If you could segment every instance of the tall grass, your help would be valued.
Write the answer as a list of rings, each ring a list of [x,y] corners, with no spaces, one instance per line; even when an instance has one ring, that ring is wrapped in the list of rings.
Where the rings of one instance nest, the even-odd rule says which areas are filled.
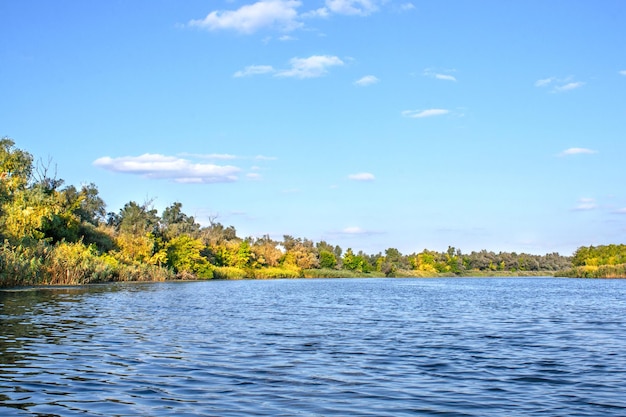
[[[301,268],[293,267],[269,267],[265,268],[252,270],[254,278],[261,279],[291,278],[299,278],[303,276]]]
[[[0,287],[8,287],[38,284],[43,280],[42,265],[44,260],[47,255],[47,247],[42,243],[33,247],[29,246],[13,246],[6,240],[0,247]]]
[[[221,266],[223,267],[215,267],[213,270],[213,279],[238,279],[251,278],[251,276],[243,269],[235,267]]]

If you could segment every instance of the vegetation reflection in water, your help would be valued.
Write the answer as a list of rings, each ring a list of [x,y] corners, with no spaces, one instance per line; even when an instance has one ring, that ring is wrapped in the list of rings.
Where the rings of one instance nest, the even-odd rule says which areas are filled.
[[[427,280],[401,279],[219,281],[179,283],[117,284],[73,288],[1,292],[0,383],[0,415],[86,415],[455,415],[478,416],[523,415],[625,415],[626,403],[622,394],[626,379],[626,333],[626,280],[574,280],[551,278],[456,278]]]

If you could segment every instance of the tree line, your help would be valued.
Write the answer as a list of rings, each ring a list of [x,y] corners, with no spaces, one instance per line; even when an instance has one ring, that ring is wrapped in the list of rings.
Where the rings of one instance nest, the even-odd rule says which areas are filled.
[[[83,185],[79,188],[64,184],[50,168],[50,163],[34,162],[32,154],[16,147],[10,138],[2,138],[0,144],[0,286],[47,284],[79,284],[100,282],[142,280],[325,277],[384,276],[455,276],[468,275],[557,273],[576,266],[577,259],[554,253],[539,255],[481,251],[465,254],[452,246],[443,252],[427,250],[406,255],[393,247],[373,255],[329,243],[284,235],[280,241],[270,236],[240,238],[233,226],[224,226],[214,218],[204,227],[192,216],[185,214],[181,202],[175,202],[159,213],[149,201],[141,203],[130,201],[117,212],[108,212],[95,184]]]

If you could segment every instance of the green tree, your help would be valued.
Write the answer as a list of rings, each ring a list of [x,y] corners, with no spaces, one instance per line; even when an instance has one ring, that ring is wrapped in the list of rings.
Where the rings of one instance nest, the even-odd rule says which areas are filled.
[[[194,217],[186,215],[182,210],[182,203],[178,202],[175,202],[164,210],[161,216],[161,223],[162,231],[166,238],[169,239],[182,234],[187,234],[191,236],[197,236],[200,229],[200,225],[196,223]]]
[[[334,253],[327,250],[321,250],[319,253],[319,264],[320,268],[326,268],[333,269],[337,267],[337,260]]]
[[[167,264],[171,267],[178,273],[187,273],[196,275],[203,278],[211,278],[211,273],[210,266],[206,258],[201,255],[204,246],[203,242],[199,239],[184,234],[176,237],[169,241],[167,245]]]

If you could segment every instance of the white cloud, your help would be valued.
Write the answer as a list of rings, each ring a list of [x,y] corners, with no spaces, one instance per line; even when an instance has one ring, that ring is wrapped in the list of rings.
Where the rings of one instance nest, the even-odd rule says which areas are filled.
[[[613,213],[618,214],[626,214],[626,207],[620,209],[618,209],[614,211],[613,212]]]
[[[355,85],[360,86],[368,86],[379,82],[378,78],[372,75],[367,75],[354,82]]]
[[[260,160],[267,161],[276,160],[279,158],[275,157],[260,155],[258,155],[253,158],[256,160]]]
[[[326,0],[326,7],[332,12],[337,14],[366,16],[378,10],[378,8],[375,1],[371,0]]]
[[[351,226],[353,227],[347,227],[341,230],[342,233],[347,234],[366,234],[367,232],[363,229],[359,227],[355,226]]]
[[[434,74],[435,78],[440,80],[455,81],[456,83],[457,79],[454,76],[445,74]]]
[[[323,8],[320,8],[303,13],[301,15],[302,18],[325,18],[329,17],[330,13],[328,9],[325,7],[321,7]]]
[[[328,232],[328,234],[334,237],[339,238],[347,238],[355,236],[368,236],[381,234],[384,232],[379,231],[369,230],[356,226],[350,226],[344,228],[340,230],[336,230]]]
[[[351,174],[347,177],[351,180],[356,181],[373,181],[375,180],[375,176],[373,174],[364,172],[362,173]]]
[[[168,179],[180,183],[215,183],[236,181],[240,168],[233,166],[224,166],[202,163],[194,163],[189,160],[178,157],[155,154],[145,154],[135,157],[122,157],[118,158],[102,157],[95,160],[93,165],[110,171],[129,174],[138,175],[150,179]]]
[[[593,210],[597,208],[598,207],[594,199],[592,198],[582,198],[580,199],[579,199],[578,203],[574,210],[579,211],[584,211]]]
[[[586,83],[582,82],[570,82],[563,85],[557,86],[556,86],[553,91],[558,92],[563,92],[573,90],[581,87]]]
[[[448,81],[452,81],[456,82],[458,80],[454,76],[449,74],[450,72],[454,72],[455,70],[436,71],[430,68],[428,68],[423,71],[423,75],[429,77],[434,78],[440,80]]]
[[[204,19],[192,20],[189,22],[189,26],[202,28],[209,30],[232,30],[246,34],[251,34],[263,28],[275,28],[280,30],[289,31],[302,26],[301,22],[297,21],[298,15],[297,8],[301,6],[301,1],[297,0],[262,0],[249,5],[245,5],[236,10],[231,10],[211,11]]]
[[[582,148],[574,147],[573,148],[569,148],[561,152],[559,155],[560,156],[576,155],[583,154],[594,154],[598,153],[597,151],[590,149],[586,148]]]
[[[238,71],[233,74],[234,77],[243,77],[264,74],[271,73],[275,71],[273,67],[268,65],[252,65],[248,66],[243,70]]]
[[[246,176],[249,180],[253,180],[257,181],[262,179],[262,178],[261,174],[257,173],[250,173],[246,174]]]
[[[619,74],[625,76],[626,76],[626,70],[623,70],[619,71]]]
[[[545,87],[552,86],[550,92],[554,93],[565,92],[580,88],[586,83],[578,81],[572,81],[572,77],[569,77],[561,79],[556,77],[548,77],[550,78],[541,79],[537,80],[534,85],[541,88]]]
[[[330,67],[335,66],[340,66],[344,65],[344,62],[336,56],[322,55],[314,55],[307,58],[293,58],[290,60],[291,68],[279,71],[275,75],[280,77],[309,78],[319,77],[325,75]]]
[[[448,114],[450,110],[444,109],[429,109],[425,110],[406,110],[402,112],[402,115],[409,118],[423,118],[443,115]]]
[[[541,79],[536,81],[535,84],[536,87],[542,87],[550,85],[556,79],[553,77],[549,77],[551,78]]]
[[[415,9],[415,8],[414,4],[410,3],[403,3],[400,7],[401,10],[406,11]]]

